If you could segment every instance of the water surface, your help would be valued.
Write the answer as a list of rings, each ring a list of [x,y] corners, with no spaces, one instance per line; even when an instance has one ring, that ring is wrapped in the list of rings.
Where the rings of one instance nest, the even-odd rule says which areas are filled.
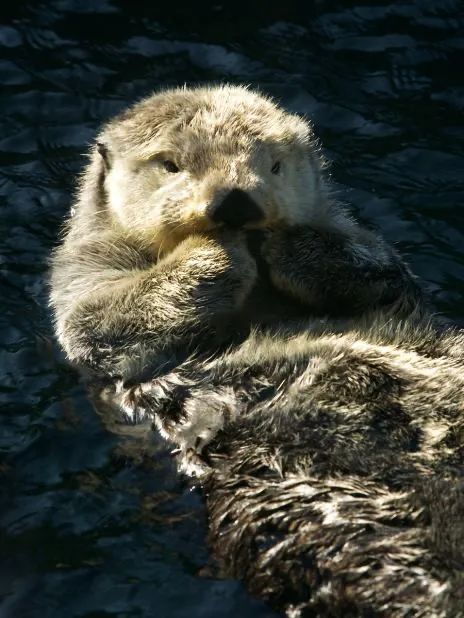
[[[270,618],[274,614],[261,603],[250,598],[238,582],[220,579],[209,561],[205,541],[205,515],[200,495],[177,476],[166,448],[154,437],[142,444],[110,434],[94,410],[76,376],[64,362],[53,340],[46,303],[47,256],[56,242],[61,221],[70,207],[75,177],[85,162],[83,154],[100,124],[129,103],[164,85],[216,81],[253,84],[279,98],[286,107],[311,117],[324,144],[340,199],[352,204],[355,214],[376,227],[408,257],[416,273],[427,281],[438,309],[462,323],[464,312],[463,204],[464,186],[463,80],[464,18],[460,1],[432,0],[391,3],[380,1],[253,2],[218,3],[160,3],[72,0],[2,3],[0,35],[1,112],[0,117],[0,305],[0,401],[0,614],[1,618],[124,617],[217,617]]]

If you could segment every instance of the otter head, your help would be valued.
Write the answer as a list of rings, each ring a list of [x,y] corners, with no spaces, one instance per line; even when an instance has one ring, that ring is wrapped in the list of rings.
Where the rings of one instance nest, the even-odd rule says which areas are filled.
[[[112,216],[124,229],[156,239],[169,250],[190,234],[207,231],[221,226],[246,229],[271,226],[283,221],[291,224],[309,221],[325,198],[320,168],[321,161],[310,126],[298,116],[285,112],[268,99],[243,87],[221,86],[221,87],[167,90],[142,101],[108,124],[98,139],[98,151],[105,174],[103,190]]]

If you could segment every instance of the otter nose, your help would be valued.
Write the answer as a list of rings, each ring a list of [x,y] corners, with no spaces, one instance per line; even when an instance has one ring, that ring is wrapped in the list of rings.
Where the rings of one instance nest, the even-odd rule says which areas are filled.
[[[220,203],[212,214],[212,220],[218,223],[224,223],[227,227],[239,228],[248,223],[256,222],[263,219],[263,213],[259,207],[246,192],[239,189],[234,189],[229,192],[221,203]]]

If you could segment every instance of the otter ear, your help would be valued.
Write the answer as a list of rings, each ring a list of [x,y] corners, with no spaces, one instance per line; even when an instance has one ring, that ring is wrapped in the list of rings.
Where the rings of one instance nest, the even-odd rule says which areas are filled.
[[[103,162],[104,168],[106,172],[110,170],[112,161],[112,156],[107,144],[104,143],[100,141],[96,143],[97,150]]]

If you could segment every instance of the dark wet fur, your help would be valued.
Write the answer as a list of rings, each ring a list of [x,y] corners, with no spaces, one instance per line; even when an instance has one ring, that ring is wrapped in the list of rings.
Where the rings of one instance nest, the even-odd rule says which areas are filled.
[[[163,404],[146,389],[144,405],[148,414],[156,412],[174,441],[181,408],[186,410],[188,401],[230,388],[241,411],[200,454],[206,469],[204,484],[210,522],[209,542],[225,573],[245,580],[251,592],[294,616],[462,616],[464,604],[464,462],[463,375],[462,335],[450,331],[438,332],[424,324],[416,328],[398,323],[395,328],[386,327],[338,337],[308,335],[294,357],[286,346],[269,348],[270,339],[258,337],[241,359],[234,353],[208,363],[190,363],[158,381],[163,393]],[[219,413],[205,407],[204,414]],[[230,394],[223,405],[230,408]]]

